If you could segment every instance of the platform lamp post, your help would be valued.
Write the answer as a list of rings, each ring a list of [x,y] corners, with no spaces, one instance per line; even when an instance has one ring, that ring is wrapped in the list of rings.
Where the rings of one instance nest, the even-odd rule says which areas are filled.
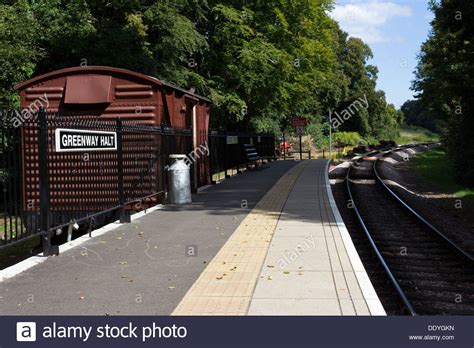
[[[329,112],[329,146],[329,158],[330,162],[332,158],[332,121],[332,114],[333,113]]]

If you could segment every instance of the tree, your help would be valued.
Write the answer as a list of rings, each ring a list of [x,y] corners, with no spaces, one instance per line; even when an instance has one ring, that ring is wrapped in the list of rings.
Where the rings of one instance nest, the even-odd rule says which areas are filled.
[[[346,121],[341,125],[340,130],[345,131],[355,131],[365,137],[378,139],[391,140],[397,136],[397,131],[400,119],[400,115],[395,112],[391,106],[387,104],[384,92],[376,90],[376,83],[378,71],[377,67],[366,63],[372,56],[372,51],[363,41],[357,38],[347,38],[347,34],[338,30],[339,40],[339,48],[338,53],[340,65],[340,77],[343,82],[340,86],[339,101],[336,105],[335,111],[339,113],[349,108],[358,100],[362,100],[367,101],[367,106],[357,108],[356,112]]]
[[[276,131],[285,127],[292,116],[313,113],[318,107],[318,93],[327,89],[332,80],[332,72],[335,65],[335,55],[332,49],[334,37],[333,32],[334,24],[324,11],[330,1],[309,2],[281,1],[255,2],[242,5],[242,1],[210,1],[211,13],[206,31],[210,48],[206,58],[215,101],[214,118],[219,124],[244,129],[254,129],[262,131]]]
[[[35,36],[39,28],[33,13],[30,8],[27,1],[18,1],[13,5],[0,5],[0,67],[0,105],[5,108],[10,108],[18,105],[18,98],[14,86],[18,83],[31,77],[35,71],[37,62],[44,53],[36,43]]]
[[[439,2],[431,1],[431,8],[435,16],[432,22],[432,32],[426,42],[422,44],[416,75],[416,79],[413,84],[413,89],[419,93],[420,100],[429,115],[436,115],[436,119],[443,121],[446,125],[443,140],[447,147],[454,166],[454,171],[459,181],[470,186],[474,185],[474,164],[472,160],[474,156],[474,75],[474,41],[474,24],[472,20],[474,16],[474,3],[461,0],[444,0]]]
[[[408,125],[418,126],[423,127],[433,132],[438,133],[445,129],[445,122],[437,117],[437,115],[430,112],[428,108],[424,105],[422,100],[418,99],[413,100],[408,100],[402,105],[401,110],[404,116],[405,123]]]
[[[295,116],[307,116],[319,138],[328,134],[328,113],[345,108],[357,99],[366,96],[371,106],[360,110],[343,126],[343,130],[360,132],[363,136],[392,137],[396,115],[387,106],[384,94],[376,89],[377,68],[366,63],[372,54],[369,47],[359,39],[349,38],[328,15],[333,5],[333,0],[271,0],[267,1],[217,0],[67,0],[16,0],[0,6],[1,59],[4,63],[1,98],[4,104],[12,105],[14,98],[13,86],[32,76],[67,67],[83,65],[106,65],[135,70],[187,88],[193,87],[198,93],[209,96],[214,101],[212,126],[234,130],[279,131],[289,129],[289,120]]]

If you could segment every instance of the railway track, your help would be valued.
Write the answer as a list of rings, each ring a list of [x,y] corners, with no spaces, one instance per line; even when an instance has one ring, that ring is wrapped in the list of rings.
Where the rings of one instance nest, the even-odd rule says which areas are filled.
[[[396,294],[405,311],[400,311],[412,315],[427,314],[474,315],[474,263],[472,257],[419,215],[389,189],[377,171],[380,157],[387,154],[382,151],[355,160],[349,168],[345,179],[347,194],[353,213],[358,221],[359,235],[361,229],[367,240],[363,244],[363,253],[370,255],[372,262],[377,258],[378,264],[377,273],[380,277],[380,268],[385,272],[385,280],[391,283],[392,296]],[[392,300],[393,313],[397,314],[396,301]],[[385,286],[384,291],[386,297],[390,295],[390,290]],[[353,221],[348,226],[349,230],[355,227]]]

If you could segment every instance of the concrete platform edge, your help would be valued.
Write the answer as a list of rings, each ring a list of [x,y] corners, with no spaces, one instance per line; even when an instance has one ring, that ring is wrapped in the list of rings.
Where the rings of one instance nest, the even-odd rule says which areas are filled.
[[[358,282],[365,299],[367,305],[371,314],[375,316],[386,316],[386,313],[382,304],[379,299],[362,263],[345,224],[338,209],[332,193],[331,187],[329,181],[329,169],[330,161],[327,160],[325,172],[325,184],[330,205],[333,214],[339,231],[342,237],[343,242],[355,273]]]

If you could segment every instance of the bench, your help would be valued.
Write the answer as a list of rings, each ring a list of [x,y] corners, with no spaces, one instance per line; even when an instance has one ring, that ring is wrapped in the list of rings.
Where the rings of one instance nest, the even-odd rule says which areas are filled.
[[[262,161],[262,165],[265,158],[259,156],[256,149],[253,145],[249,144],[244,144],[244,148],[248,162],[252,163],[257,168],[261,167],[260,166],[259,161]]]

